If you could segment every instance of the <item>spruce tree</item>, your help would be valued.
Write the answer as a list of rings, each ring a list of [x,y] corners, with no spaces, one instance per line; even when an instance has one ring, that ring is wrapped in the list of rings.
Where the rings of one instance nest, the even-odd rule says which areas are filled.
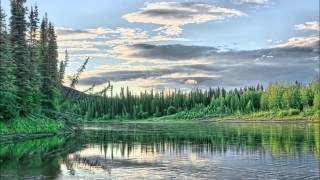
[[[12,58],[14,59],[16,66],[16,72],[15,70],[16,79],[15,83],[17,87],[17,94],[20,111],[20,115],[26,115],[32,111],[31,106],[33,101],[32,86],[30,79],[31,79],[30,68],[31,64],[28,55],[27,44],[26,39],[27,23],[25,17],[26,13],[26,9],[24,6],[26,0],[11,0],[11,13],[12,15],[10,19],[10,39],[12,51]]]
[[[67,66],[69,59],[68,51],[66,49],[65,52],[65,57],[64,61],[60,61],[59,68],[59,83],[61,86],[64,82],[65,70]]]
[[[40,29],[40,33],[39,52],[38,56],[40,63],[41,85],[41,89],[42,97],[41,101],[42,107],[45,111],[46,110],[50,109],[50,97],[49,99],[50,91],[50,82],[49,71],[48,52],[48,23],[47,14],[43,19],[41,23]]]
[[[48,30],[48,56],[49,70],[50,88],[50,93],[51,109],[54,110],[59,110],[59,102],[60,92],[59,77],[58,66],[57,68],[58,62],[58,49],[56,36],[53,24],[51,23],[49,23]]]
[[[38,27],[39,22],[38,13],[38,9],[36,5],[34,9],[32,6],[29,17],[28,32],[28,49],[31,66],[30,67],[31,76],[30,80],[32,84],[33,102],[33,107],[34,111],[39,112],[40,112],[41,106],[41,90],[40,92],[41,82],[39,68],[39,59],[38,52],[39,44],[38,35],[39,25]]]
[[[8,39],[8,35],[6,29],[5,17],[6,17],[2,9],[1,4],[1,0],[0,2],[0,50],[1,48],[0,55],[0,120],[7,120],[17,115],[16,93],[16,87],[14,84],[15,79],[14,72],[15,68],[14,64],[10,55],[10,51]]]
[[[42,84],[41,88],[42,96],[42,106],[45,111],[50,111],[54,110],[55,111],[59,110],[59,96],[60,92],[59,85],[59,78],[57,66],[57,60],[58,56],[57,47],[56,37],[54,27],[51,23],[48,22],[47,14],[42,21],[40,31],[40,39],[39,56],[40,62],[41,71],[40,69]]]

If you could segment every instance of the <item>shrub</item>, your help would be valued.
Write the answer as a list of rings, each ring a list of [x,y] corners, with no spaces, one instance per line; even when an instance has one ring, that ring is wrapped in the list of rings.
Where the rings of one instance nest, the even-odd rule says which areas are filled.
[[[300,113],[301,112],[297,109],[289,109],[289,115],[299,115]]]
[[[167,109],[167,115],[172,115],[177,113],[177,111],[175,107],[171,106]]]

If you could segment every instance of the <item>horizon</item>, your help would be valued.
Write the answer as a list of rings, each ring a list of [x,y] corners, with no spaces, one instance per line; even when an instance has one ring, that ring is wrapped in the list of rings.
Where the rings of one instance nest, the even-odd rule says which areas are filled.
[[[96,84],[98,90],[104,87],[106,82],[110,80],[116,91],[127,86],[136,93],[146,90],[169,90],[180,89],[184,91],[188,91],[195,88],[204,89],[219,87],[230,89],[261,84],[265,86],[272,82],[285,82],[294,83],[296,80],[305,84],[319,76],[319,1],[314,0],[294,2],[287,0],[283,1],[273,0],[241,0],[215,1],[203,0],[195,2],[189,1],[147,1],[139,0],[127,2],[125,7],[122,2],[100,1],[96,0],[90,2],[82,0],[64,2],[60,0],[54,2],[46,0],[42,1],[29,0],[26,6],[38,5],[41,18],[46,11],[49,17],[55,25],[58,38],[59,52],[59,59],[63,61],[65,48],[69,50],[70,62],[66,73],[72,75],[84,61],[86,57],[91,57],[87,69],[81,77],[77,90],[83,90],[89,88],[92,84]],[[10,16],[9,1],[2,1],[7,16]]]

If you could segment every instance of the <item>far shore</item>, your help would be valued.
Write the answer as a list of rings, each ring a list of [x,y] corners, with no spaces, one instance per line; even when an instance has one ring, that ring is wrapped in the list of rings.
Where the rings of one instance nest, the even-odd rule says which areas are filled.
[[[159,118],[154,118],[138,120],[117,120],[119,119],[111,120],[105,120],[85,121],[81,124],[107,123],[117,123],[121,124],[140,123],[198,123],[251,123],[279,123],[298,124],[302,124],[319,123],[320,126],[320,120],[297,119],[270,119],[246,119],[234,117],[214,118],[208,118],[186,119],[172,119],[164,117]],[[64,129],[57,132],[51,133],[45,133],[41,132],[37,133],[26,133],[16,134],[0,135],[0,142],[1,144],[5,143],[9,143],[22,141],[38,139],[45,138],[53,136],[68,136],[75,133],[71,128],[67,128],[69,129]],[[81,128],[82,127],[76,127]]]
[[[85,124],[89,123],[188,123],[203,122],[224,123],[320,123],[320,120],[299,119],[289,119],[291,118],[285,119],[248,119],[232,117],[232,118],[228,117],[224,118],[205,118],[185,119],[166,119],[165,117],[161,117],[161,119],[157,118],[144,119],[138,120],[121,120],[117,119],[111,120],[102,120],[86,121],[82,122]]]

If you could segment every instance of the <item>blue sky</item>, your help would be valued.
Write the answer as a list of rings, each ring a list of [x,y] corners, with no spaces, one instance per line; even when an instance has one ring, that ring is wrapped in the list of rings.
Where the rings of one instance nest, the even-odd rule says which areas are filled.
[[[106,0],[28,0],[28,7],[37,3],[41,16],[47,12],[51,21],[55,24],[58,33],[60,59],[63,59],[64,49],[68,49],[71,58],[67,73],[72,74],[87,56],[91,57],[88,69],[84,74],[78,88],[83,90],[93,84],[101,88],[107,80],[111,80],[116,87],[129,86],[134,90],[179,88],[187,90],[197,87],[202,88],[221,86],[229,88],[251,85],[258,83],[266,84],[277,81],[293,81],[298,80],[304,82],[310,81],[318,74],[319,52],[319,0],[200,0],[196,1],[120,0],[116,1]],[[9,0],[1,1],[9,15]]]

